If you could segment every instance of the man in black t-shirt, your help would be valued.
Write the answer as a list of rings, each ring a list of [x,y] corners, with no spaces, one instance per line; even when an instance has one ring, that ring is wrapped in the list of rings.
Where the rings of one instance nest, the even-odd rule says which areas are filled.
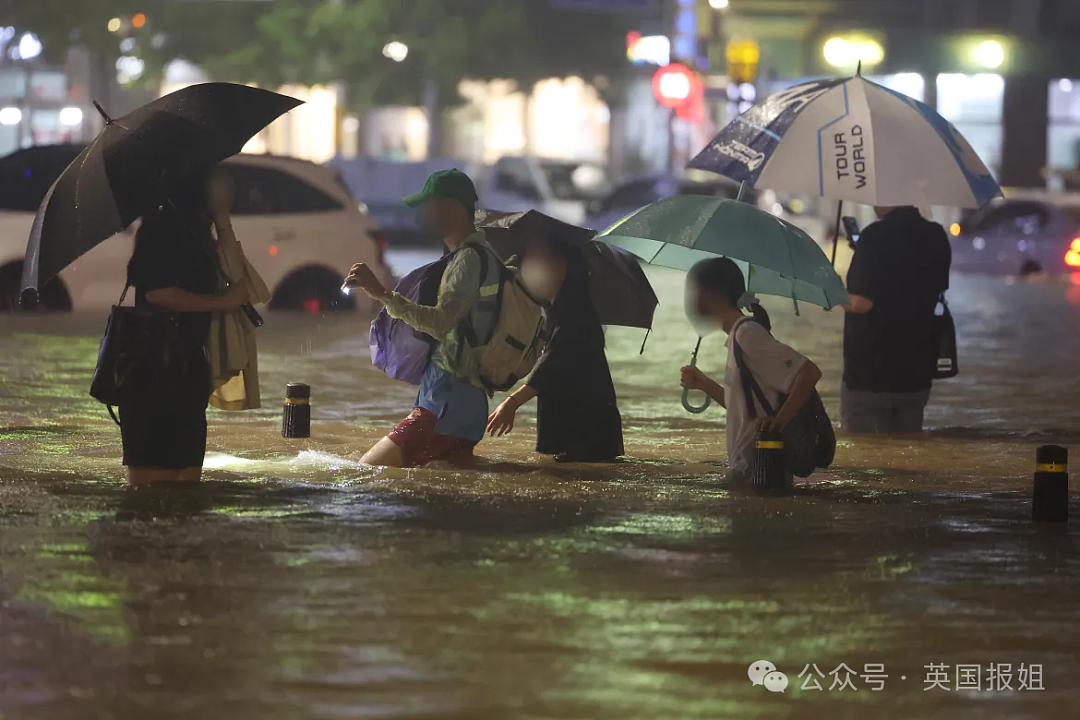
[[[915,207],[876,208],[879,220],[864,229],[857,244],[848,274],[848,291],[852,301],[845,309],[843,385],[841,399],[841,426],[850,432],[911,433],[922,431],[924,410],[929,398],[938,347],[934,329],[934,314],[938,299],[948,287],[951,249],[945,230],[938,224],[924,219]]]

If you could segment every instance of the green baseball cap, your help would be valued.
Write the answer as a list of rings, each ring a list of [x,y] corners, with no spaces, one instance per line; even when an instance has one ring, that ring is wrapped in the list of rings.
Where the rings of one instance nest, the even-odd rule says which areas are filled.
[[[403,201],[408,207],[415,208],[434,198],[445,198],[457,200],[468,208],[474,208],[478,198],[473,181],[464,173],[454,168],[433,173],[429,176],[420,192],[405,197]]]

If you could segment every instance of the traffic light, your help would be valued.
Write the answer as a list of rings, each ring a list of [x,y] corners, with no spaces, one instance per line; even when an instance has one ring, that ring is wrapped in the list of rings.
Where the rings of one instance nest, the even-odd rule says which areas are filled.
[[[751,40],[735,40],[727,43],[726,54],[729,79],[734,83],[743,84],[754,83],[757,78],[760,55],[760,49],[757,43]]]
[[[704,86],[698,74],[683,64],[672,63],[658,69],[654,75],[652,83],[654,95],[661,105],[675,110],[679,117],[696,122],[700,121],[703,110]]]

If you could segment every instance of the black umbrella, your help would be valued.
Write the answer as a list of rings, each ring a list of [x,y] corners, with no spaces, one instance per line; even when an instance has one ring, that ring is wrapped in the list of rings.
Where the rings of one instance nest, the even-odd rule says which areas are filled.
[[[244,145],[269,123],[301,103],[296,99],[261,89],[229,83],[204,83],[185,88],[154,101],[118,119],[111,119],[97,106],[106,120],[106,127],[89,146],[76,157],[49,190],[35,217],[25,257],[21,289],[34,291],[87,251],[131,224],[161,200],[161,181],[165,173],[182,173],[209,166],[240,152]]]
[[[568,224],[534,210],[516,213],[488,210],[478,210],[475,219],[477,227],[487,229],[487,239],[497,253],[505,260],[521,252],[531,238],[545,238],[566,244],[581,251],[588,268],[590,281],[590,298],[597,311],[601,324],[650,329],[658,300],[636,256],[624,250],[594,240],[595,231]]]

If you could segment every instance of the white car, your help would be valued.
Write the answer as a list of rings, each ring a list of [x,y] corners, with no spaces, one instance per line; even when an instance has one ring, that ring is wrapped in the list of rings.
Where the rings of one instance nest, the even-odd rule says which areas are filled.
[[[479,203],[480,207],[516,212],[534,209],[570,224],[581,225],[585,220],[589,203],[602,197],[610,189],[604,171],[592,163],[543,159],[532,157],[504,156],[498,160],[478,185]]]
[[[234,228],[249,260],[272,291],[271,310],[339,311],[370,310],[371,304],[341,290],[342,281],[354,262],[367,262],[388,286],[393,286],[393,276],[384,258],[386,243],[375,222],[358,207],[336,170],[297,159],[264,155],[239,155],[224,162],[235,183]],[[132,252],[136,224],[85,254],[39,291],[39,307],[48,310],[103,310],[115,304],[125,284],[126,268]],[[17,310],[23,257],[35,213],[25,210],[0,210],[0,310]]]

